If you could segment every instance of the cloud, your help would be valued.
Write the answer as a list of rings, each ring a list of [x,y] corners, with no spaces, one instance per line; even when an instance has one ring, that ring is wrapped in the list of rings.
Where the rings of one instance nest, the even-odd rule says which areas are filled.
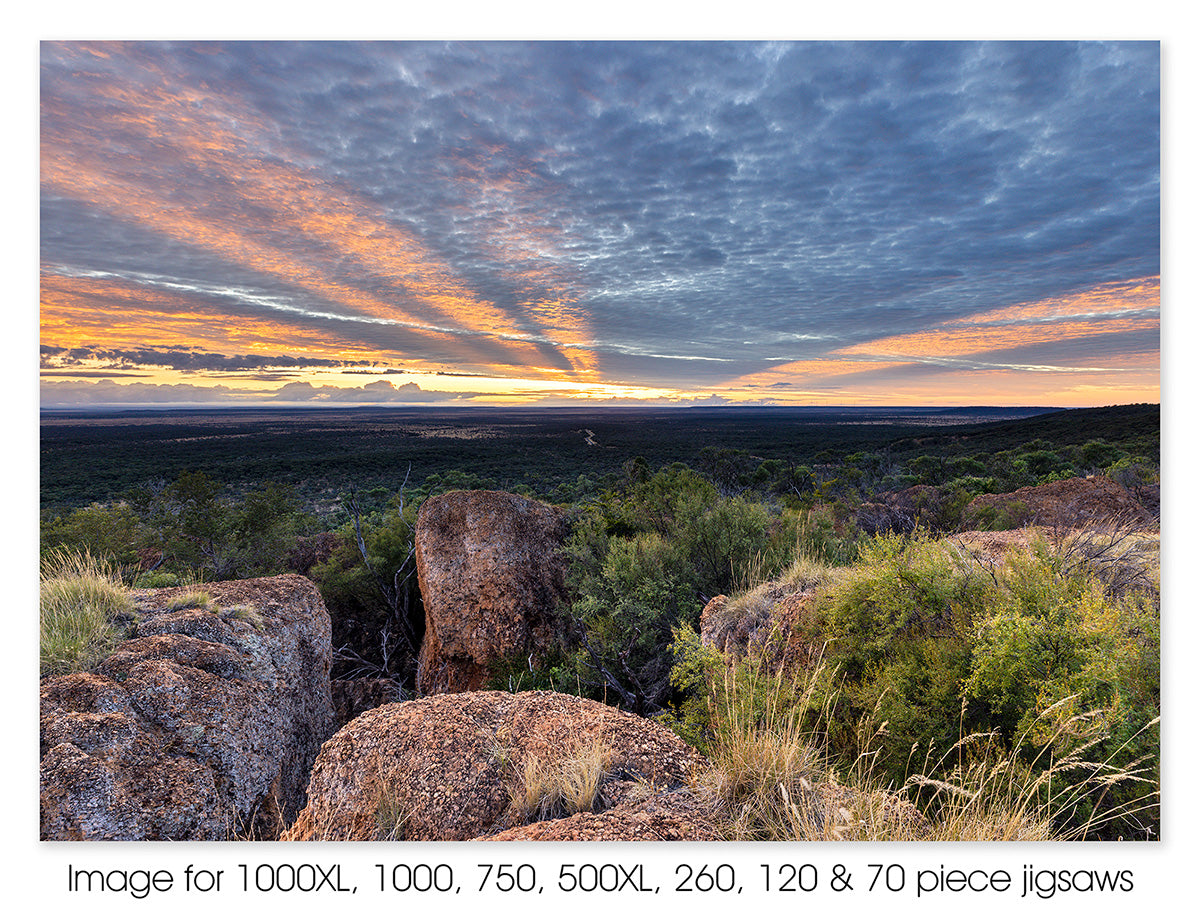
[[[1159,273],[1159,55],[1157,42],[815,43],[426,43],[255,42],[102,44],[98,51],[70,41],[41,46],[43,340],[54,347],[110,352],[112,366],[155,366],[184,371],[368,365],[583,381],[619,381],[705,390],[724,381],[885,341],[915,342],[968,317],[1075,295]]]
[[[386,380],[378,380],[356,387],[315,386],[305,381],[298,381],[286,384],[270,396],[271,400],[280,402],[371,403],[418,403],[460,401],[469,398],[467,394],[451,392],[423,390],[418,384],[410,382],[397,386]]]
[[[43,407],[56,407],[74,405],[191,403],[204,403],[225,402],[245,397],[243,392],[231,387],[218,385],[204,386],[189,384],[119,383],[101,380],[92,383],[60,381],[42,381],[41,386],[41,403]]]
[[[371,360],[347,361],[313,357],[301,358],[283,355],[223,355],[184,346],[165,349],[108,349],[97,347],[66,348],[43,344],[41,348],[43,371],[100,363],[112,369],[142,367],[166,368],[188,372],[205,371],[228,372],[289,368],[316,369],[371,366]]]
[[[359,387],[315,386],[306,381],[291,381],[274,390],[253,392],[225,385],[134,383],[119,383],[100,380],[93,382],[73,382],[48,380],[41,383],[42,407],[55,407],[74,404],[211,403],[233,400],[245,402],[325,403],[394,403],[401,404],[462,401],[471,398],[473,394],[424,390],[416,383],[407,383],[397,386],[385,380],[374,381]]]

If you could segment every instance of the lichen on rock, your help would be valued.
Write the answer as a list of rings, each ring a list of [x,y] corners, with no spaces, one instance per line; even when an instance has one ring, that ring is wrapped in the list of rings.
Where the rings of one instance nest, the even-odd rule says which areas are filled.
[[[438,695],[385,705],[358,716],[325,744],[313,768],[306,807],[283,838],[294,840],[369,840],[387,838],[418,840],[467,840],[506,829],[514,822],[513,789],[524,763],[533,758],[550,763],[591,740],[602,740],[610,752],[594,807],[600,811],[638,798],[633,789],[675,790],[683,787],[702,758],[669,730],[653,722],[592,700],[545,691],[524,693],[470,692]]]
[[[424,694],[478,690],[485,686],[497,661],[519,655],[538,657],[555,643],[558,610],[565,598],[565,562],[560,549],[570,530],[566,514],[548,505],[513,494],[494,491],[455,491],[427,499],[421,507],[416,524],[415,551],[419,585],[427,623],[420,653],[417,687]]]
[[[204,840],[272,836],[303,807],[308,772],[320,746],[333,730],[329,675],[331,656],[329,615],[315,586],[302,576],[282,576],[205,585],[212,603],[173,609],[181,589],[136,590],[137,631],[92,671],[47,678],[41,684],[41,834],[43,839]]]

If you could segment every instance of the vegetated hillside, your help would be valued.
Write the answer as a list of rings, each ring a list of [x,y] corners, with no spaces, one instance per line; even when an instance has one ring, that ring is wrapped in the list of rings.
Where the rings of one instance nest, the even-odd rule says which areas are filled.
[[[1095,440],[1122,445],[1126,450],[1152,457],[1159,456],[1160,432],[1160,407],[1156,404],[1133,404],[1095,408],[1053,411],[1014,421],[1004,421],[928,431],[916,436],[892,441],[889,448],[900,454],[937,451],[950,456],[1015,449],[1032,441],[1042,441],[1057,447],[1077,446]]]
[[[411,465],[410,485],[418,486],[437,475],[461,484],[525,490],[556,501],[572,501],[621,473],[625,464],[640,456],[652,470],[677,461],[718,475],[751,476],[763,462],[778,463],[783,471],[840,461],[853,453],[877,455],[888,464],[926,454],[954,457],[994,454],[1038,439],[1055,451],[1100,438],[1128,453],[1157,457],[1158,406],[1126,406],[1107,409],[1085,409],[1036,415],[1044,409],[828,410],[769,408],[503,411],[321,410],[245,410],[45,415],[41,426],[41,507],[59,510],[115,499],[130,488],[156,481],[171,482],[184,472],[201,471],[238,491],[269,481],[292,486],[309,510],[331,505],[347,489],[397,488]],[[977,423],[994,416],[1033,418]]]

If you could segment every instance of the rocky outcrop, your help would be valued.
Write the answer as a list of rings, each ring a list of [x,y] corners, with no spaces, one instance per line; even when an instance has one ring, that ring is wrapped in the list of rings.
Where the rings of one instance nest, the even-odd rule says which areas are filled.
[[[284,838],[295,840],[362,840],[397,838],[416,840],[467,840],[535,820],[515,805],[533,775],[544,775],[600,749],[605,763],[594,806],[600,811],[682,786],[701,759],[698,754],[661,725],[594,701],[551,692],[470,692],[439,695],[386,705],[364,713],[326,742],[313,768],[306,807]]]
[[[425,694],[478,690],[487,684],[492,665],[504,658],[538,656],[554,643],[557,610],[565,597],[565,564],[559,550],[570,529],[564,513],[542,503],[508,493],[489,491],[458,491],[426,499],[418,515],[415,540],[417,571],[426,620],[417,676],[418,689]]]
[[[754,654],[772,668],[811,670],[820,660],[824,644],[824,636],[809,624],[816,594],[812,587],[785,582],[768,582],[749,594],[732,600],[722,595],[712,599],[701,612],[700,637],[702,643],[724,654],[730,664],[747,654]]]
[[[1071,528],[1114,525],[1141,527],[1154,527],[1156,519],[1128,489],[1105,476],[1098,475],[1085,478],[1073,478],[1037,486],[1028,486],[1006,494],[977,496],[966,507],[963,518],[968,527],[983,529],[1012,529],[1032,525]]]
[[[43,839],[206,840],[274,836],[303,806],[309,770],[322,742],[333,732],[329,677],[331,656],[329,615],[314,584],[298,574],[204,585],[205,596],[179,588],[134,592],[136,616],[133,634],[93,671],[48,678],[41,684],[41,834]]]

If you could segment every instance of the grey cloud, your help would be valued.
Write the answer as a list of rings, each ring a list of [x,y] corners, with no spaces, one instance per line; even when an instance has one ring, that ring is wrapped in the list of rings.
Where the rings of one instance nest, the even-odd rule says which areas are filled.
[[[205,386],[186,384],[120,383],[98,380],[94,383],[58,381],[44,381],[41,385],[41,403],[43,407],[80,404],[115,404],[225,402],[243,395],[238,390],[224,386]]]
[[[720,375],[702,363],[634,358],[614,343],[635,339],[648,353],[736,359],[742,367],[762,366],[764,345],[783,332],[831,332],[840,345],[932,326],[979,311],[1159,272],[1158,48],[1155,43],[529,43],[252,43],[136,46],[127,58],[89,64],[99,80],[136,85],[156,69],[213,94],[244,115],[251,155],[300,167],[332,189],[369,201],[389,222],[413,234],[475,292],[536,338],[540,330],[528,304],[566,294],[586,322],[606,374],[702,383]],[[224,261],[206,250],[107,217],[83,201],[43,198],[42,262],[66,270],[174,272],[185,282],[218,280],[318,312],[337,312],[338,304]],[[281,239],[252,208],[196,169],[186,168],[162,195],[182,206],[193,196],[207,213],[288,248],[343,283],[407,305],[402,279],[365,277],[354,262],[303,238]],[[416,360],[464,364],[512,361],[511,348],[495,341],[447,342],[416,330],[272,314]],[[42,52],[46,129],[94,98],[70,45]],[[132,132],[114,128],[111,144],[130,146],[152,172],[179,165]],[[547,365],[567,369],[562,349],[538,343]],[[797,354],[818,356],[831,342],[811,340]]]
[[[109,349],[90,347],[68,349],[54,346],[42,346],[43,368],[78,366],[89,361],[107,362],[111,368],[153,367],[189,371],[238,371],[289,368],[335,368],[371,365],[369,361],[344,361],[312,357],[299,358],[290,356],[240,355],[227,356],[185,347],[161,350],[149,349]]]

